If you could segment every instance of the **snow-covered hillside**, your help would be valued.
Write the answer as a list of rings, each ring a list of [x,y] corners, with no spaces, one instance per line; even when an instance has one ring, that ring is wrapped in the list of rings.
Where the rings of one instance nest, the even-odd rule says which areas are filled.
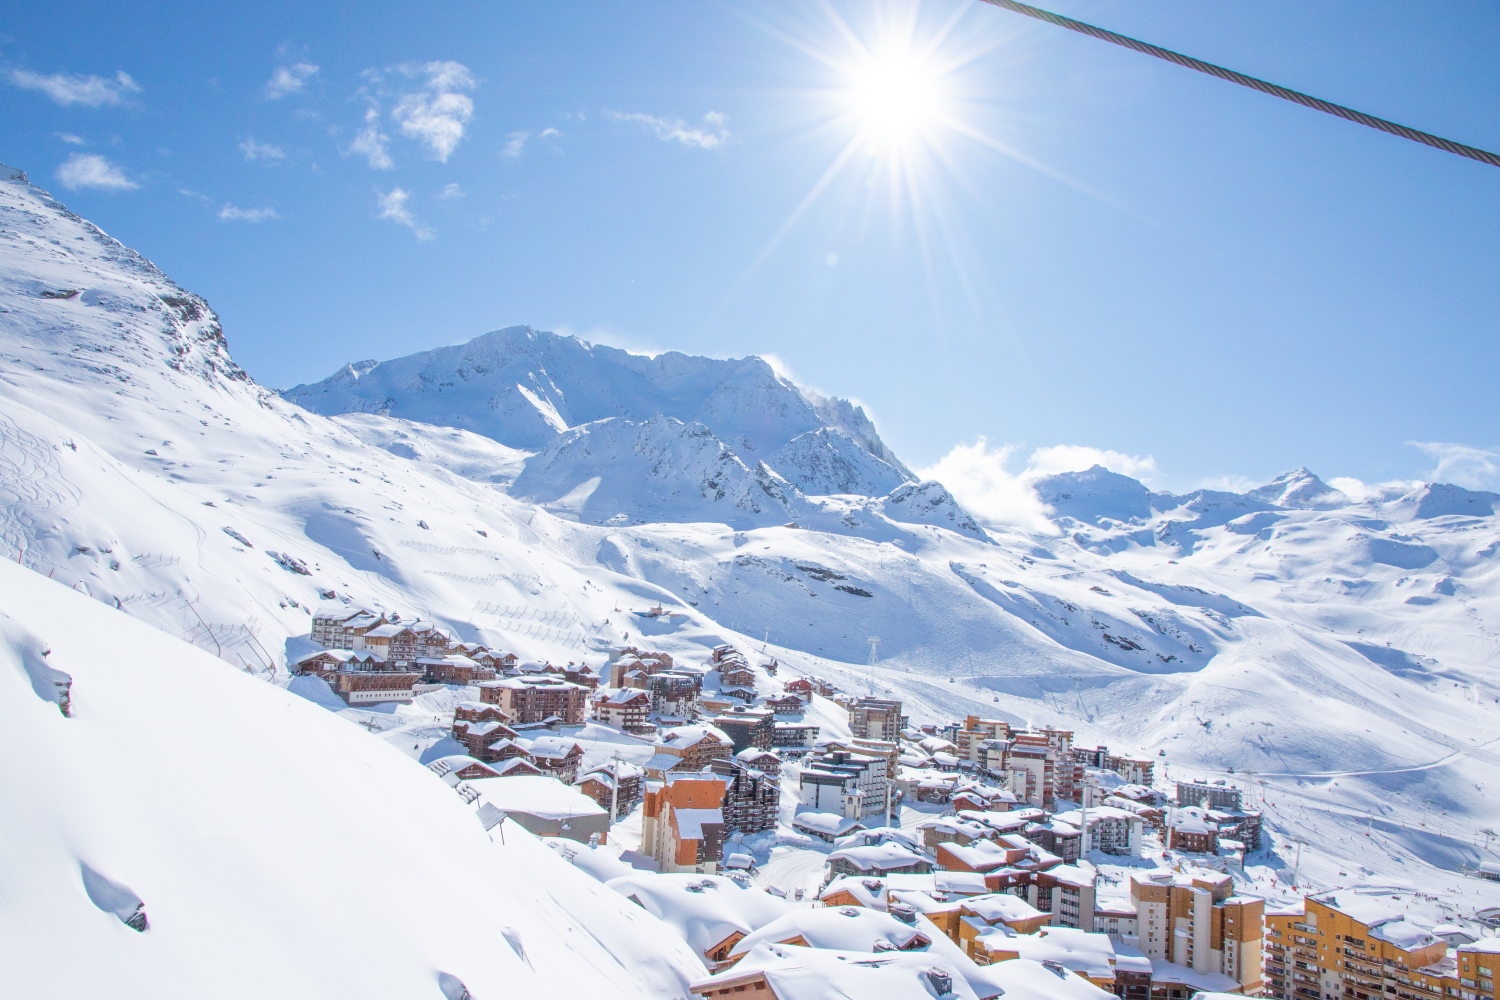
[[[430,771],[310,702],[249,677],[167,635],[13,564],[0,567],[0,828],[0,964],[6,996],[392,997],[531,996],[626,998],[684,997],[687,984],[706,975],[700,960],[658,920],[567,863],[512,821],[488,833],[472,807]],[[56,679],[71,679],[68,717],[54,700]]]
[[[431,618],[462,636],[539,658],[591,660],[629,633],[691,662],[720,640],[765,649],[791,670],[898,693],[916,721],[942,721],[971,712],[1074,727],[1081,741],[1158,754],[1174,775],[1253,772],[1276,841],[1308,840],[1302,868],[1331,885],[1353,866],[1422,883],[1482,857],[1500,811],[1492,776],[1500,762],[1500,527],[1495,497],[1440,484],[1354,502],[1301,470],[1250,494],[1204,491],[1174,497],[1098,468],[1038,482],[1053,530],[1033,532],[979,524],[937,483],[912,483],[852,406],[811,398],[757,362],[638,356],[522,330],[349,373],[292,395],[338,416],[317,415],[250,381],[234,365],[208,306],[17,176],[0,187],[0,554],[261,676],[270,676],[320,600],[345,598]],[[525,414],[536,436],[507,437],[505,413]],[[628,613],[661,602],[682,614],[646,621]],[[868,668],[869,637],[878,635],[880,664]],[[793,475],[775,457],[796,453]]]

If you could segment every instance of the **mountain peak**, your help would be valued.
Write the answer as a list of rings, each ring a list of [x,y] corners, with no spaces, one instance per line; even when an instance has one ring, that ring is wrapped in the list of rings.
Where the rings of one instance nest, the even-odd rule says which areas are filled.
[[[1248,498],[1288,508],[1317,510],[1334,509],[1351,505],[1354,501],[1342,492],[1328,485],[1306,467],[1299,467],[1277,477],[1266,485],[1247,491],[1244,495]]]
[[[546,450],[566,430],[614,417],[640,424],[658,415],[703,425],[750,465],[767,459],[782,477],[805,488],[882,495],[913,476],[889,450],[863,409],[847,400],[826,398],[790,383],[762,358],[717,359],[672,352],[649,356],[518,325],[484,334],[466,343],[433,349],[389,361],[352,363],[323,381],[286,390],[285,398],[321,414],[374,413],[476,432],[513,448]]]

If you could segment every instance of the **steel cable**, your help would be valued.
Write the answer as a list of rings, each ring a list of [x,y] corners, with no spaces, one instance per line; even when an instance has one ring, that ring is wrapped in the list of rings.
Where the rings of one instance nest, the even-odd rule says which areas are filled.
[[[987,3],[1148,55],[1360,124],[1500,168],[1500,155],[1389,121],[1173,51],[1013,0],[985,0]]]

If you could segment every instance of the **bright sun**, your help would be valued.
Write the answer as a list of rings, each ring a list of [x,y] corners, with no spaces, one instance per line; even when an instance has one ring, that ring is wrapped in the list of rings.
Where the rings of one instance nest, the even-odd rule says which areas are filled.
[[[939,74],[932,62],[906,45],[893,43],[879,50],[861,54],[859,61],[846,69],[848,78],[846,96],[850,112],[870,144],[890,147],[906,146],[920,136],[933,122],[942,110]]]

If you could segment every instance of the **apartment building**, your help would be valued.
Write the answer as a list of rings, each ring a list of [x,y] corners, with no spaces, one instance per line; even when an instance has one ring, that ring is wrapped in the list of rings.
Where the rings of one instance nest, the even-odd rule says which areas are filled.
[[[631,688],[620,688],[596,697],[593,703],[593,717],[606,725],[632,733],[650,733],[654,728],[649,720],[653,701],[647,692]]]
[[[1462,1000],[1495,1000],[1494,971],[1500,964],[1500,940],[1490,938],[1460,946],[1450,955],[1448,942],[1406,919],[1406,914],[1382,899],[1342,890],[1305,898],[1302,905],[1273,912],[1266,916],[1265,996],[1294,1000],[1322,1000],[1327,996],[1361,1000],[1437,1000],[1440,996]]]
[[[983,719],[973,715],[965,717],[962,728],[954,730],[952,741],[957,749],[957,757],[976,763],[984,763],[983,743],[988,740],[1009,740],[1011,728],[1007,721]]]
[[[1193,806],[1222,811],[1235,812],[1243,811],[1242,790],[1222,779],[1211,782],[1205,779],[1176,782],[1177,805],[1182,806]]]
[[[1139,856],[1144,830],[1144,819],[1135,812],[1111,806],[1100,805],[1084,810],[1074,810],[1056,814],[1053,820],[1081,830],[1086,820],[1087,828],[1081,852],[1097,851],[1116,856]]]
[[[710,764],[711,771],[724,779],[725,787],[722,809],[726,832],[755,833],[776,828],[779,813],[780,787],[778,778],[745,765],[737,759],[715,759]]]
[[[658,861],[662,872],[716,872],[725,837],[725,826],[722,808],[725,786],[724,778],[703,774],[672,776],[659,783],[653,782],[648,785],[643,801],[641,852]]]
[[[733,752],[739,752],[750,747],[769,750],[774,745],[775,724],[773,712],[766,710],[735,706],[725,713],[713,718],[713,725],[729,737],[732,743]]]
[[[809,757],[803,766],[800,777],[801,803],[811,810],[856,819],[883,814],[889,789],[888,766],[884,756],[837,750]]]
[[[479,685],[482,702],[499,705],[516,724],[537,723],[555,717],[569,724],[581,723],[584,718],[588,692],[586,688],[549,675],[510,678],[484,682]]]
[[[902,713],[902,701],[869,697],[862,697],[855,700],[848,708],[852,735],[859,738],[898,742],[901,730],[905,728],[907,720]]]
[[[1224,873],[1199,870],[1184,872],[1154,870],[1130,876],[1130,897],[1137,911],[1137,946],[1149,958],[1189,968],[1198,973],[1217,973],[1236,979],[1245,995],[1256,995],[1262,987],[1262,953],[1265,923],[1265,903],[1259,898],[1234,896],[1232,879]]]

